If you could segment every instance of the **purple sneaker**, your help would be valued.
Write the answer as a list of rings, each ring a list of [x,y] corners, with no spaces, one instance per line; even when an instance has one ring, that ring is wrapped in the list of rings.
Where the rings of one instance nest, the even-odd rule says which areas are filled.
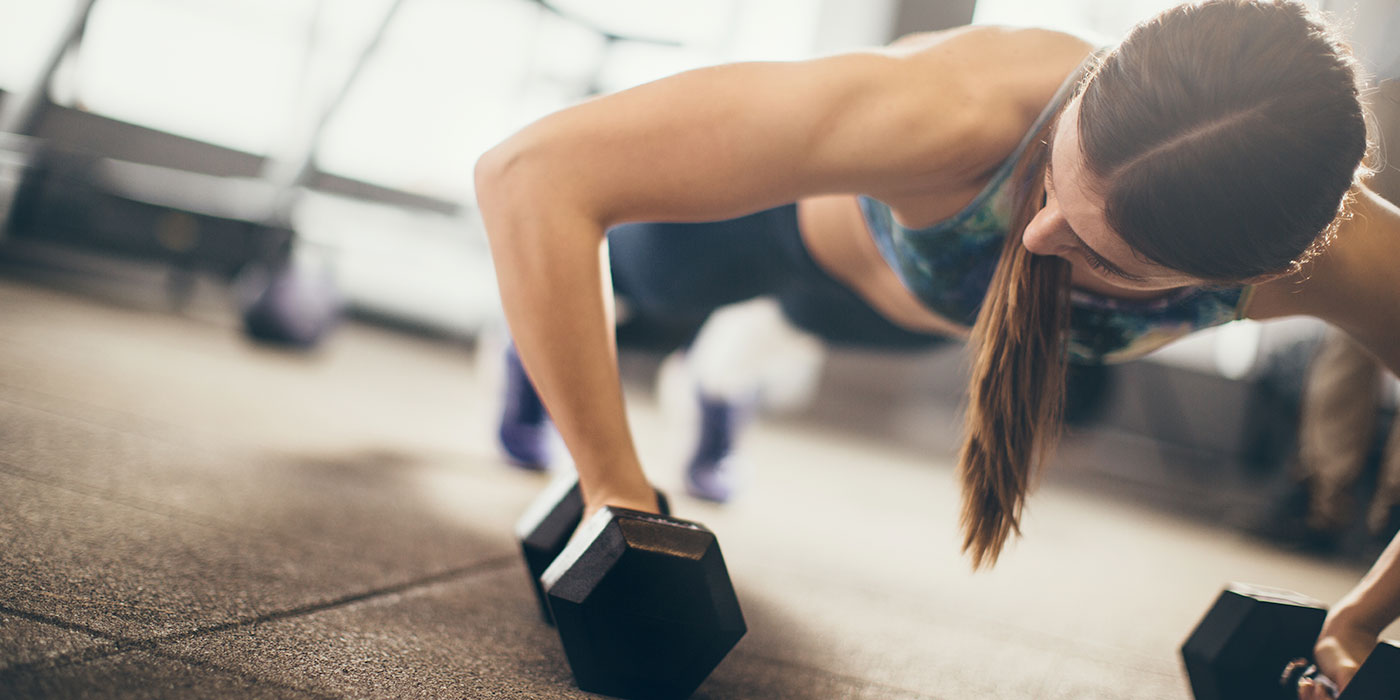
[[[506,366],[505,395],[498,436],[503,449],[509,461],[516,466],[526,470],[542,471],[547,469],[551,458],[552,427],[548,414],[523,367],[514,346],[509,345],[505,354]]]
[[[747,406],[699,395],[701,421],[699,438],[694,452],[687,466],[685,484],[687,492],[694,497],[724,504],[733,496],[738,479],[739,464],[733,453],[737,434],[747,422],[751,409]]]

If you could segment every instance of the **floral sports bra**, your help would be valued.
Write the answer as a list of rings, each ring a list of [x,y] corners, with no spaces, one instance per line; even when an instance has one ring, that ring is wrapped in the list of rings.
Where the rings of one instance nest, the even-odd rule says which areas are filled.
[[[883,257],[926,308],[949,320],[972,326],[989,286],[1014,214],[1014,187],[1007,186],[1016,165],[1042,125],[1055,114],[1071,92],[1078,74],[1066,81],[1015,150],[976,197],[956,215],[926,228],[912,229],[897,223],[888,205],[866,195],[858,198],[863,217]],[[1248,298],[1249,287],[1213,288],[1185,287],[1151,300],[1119,300],[1076,289],[1071,291],[1071,313],[1068,349],[1070,360],[1083,363],[1122,362],[1142,356],[1192,332],[1240,318]]]

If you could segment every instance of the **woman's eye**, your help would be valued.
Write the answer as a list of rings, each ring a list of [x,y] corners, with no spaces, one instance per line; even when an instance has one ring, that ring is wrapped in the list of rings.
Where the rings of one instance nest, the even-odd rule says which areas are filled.
[[[1088,251],[1084,251],[1084,258],[1090,265],[1094,269],[1114,277],[1119,277],[1120,275],[1112,269],[1100,258],[1095,254]]]

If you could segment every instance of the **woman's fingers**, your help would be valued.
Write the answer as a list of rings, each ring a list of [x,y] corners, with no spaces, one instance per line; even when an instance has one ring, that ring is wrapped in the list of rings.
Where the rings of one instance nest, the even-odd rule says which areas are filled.
[[[1304,679],[1298,683],[1299,700],[1334,700],[1335,696],[1330,693],[1327,687],[1310,679]]]
[[[1343,630],[1324,635],[1315,646],[1315,658],[1321,671],[1334,681],[1343,690],[1360,668],[1361,662],[1375,645],[1377,641],[1374,635],[1361,631]]]

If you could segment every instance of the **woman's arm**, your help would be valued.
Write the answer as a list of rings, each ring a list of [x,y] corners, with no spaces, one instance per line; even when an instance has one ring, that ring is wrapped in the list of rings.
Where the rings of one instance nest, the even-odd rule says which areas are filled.
[[[1350,218],[1340,227],[1333,247],[1301,273],[1260,286],[1248,311],[1251,318],[1269,318],[1294,314],[1309,314],[1322,318],[1350,333],[1394,373],[1400,376],[1400,209],[1364,187],[1360,189]],[[1396,537],[1361,581],[1330,611],[1315,649],[1316,659],[1324,672],[1345,687],[1378,640],[1378,635],[1400,615],[1400,536]],[[1326,698],[1320,687],[1306,689],[1300,696],[1306,700]]]
[[[914,53],[858,53],[801,62],[739,64],[696,70],[588,102],[540,119],[485,154],[475,167],[478,199],[496,264],[505,312],[520,354],[575,461],[589,512],[605,504],[655,508],[625,418],[616,361],[604,243],[607,228],[627,221],[695,221],[727,218],[830,191],[878,193],[892,188],[966,186],[971,171],[984,168],[1003,142],[1018,139],[1017,114],[984,108],[990,102],[971,70],[988,42],[1010,43],[1001,29],[950,34],[948,40]]]
[[[898,60],[875,54],[860,54],[803,63],[745,64],[697,70],[582,104],[537,121],[484,155],[476,166],[477,195],[495,261],[505,313],[521,357],[573,457],[590,511],[607,503],[653,511],[655,503],[638,459],[624,411],[613,336],[610,281],[606,265],[605,230],[621,222],[721,219],[878,178],[879,167],[908,156],[890,147],[889,131],[909,131],[897,121],[914,117],[900,102],[910,97],[888,83],[898,71]],[[945,116],[929,115],[928,133],[957,134],[966,129],[951,109]],[[962,89],[948,84],[950,95]]]
[[[1378,642],[1380,633],[1400,616],[1400,535],[1397,535],[1357,586],[1330,610],[1315,650],[1317,660],[1321,669],[1344,688]]]
[[[1351,309],[1336,313],[1334,322],[1359,340],[1396,375],[1400,377],[1400,208],[1364,187],[1359,194],[1354,214],[1338,232],[1338,237],[1353,236],[1365,243],[1346,253],[1357,269],[1347,278],[1354,281],[1369,280],[1363,287],[1369,291]],[[1344,689],[1376,644],[1382,631],[1400,617],[1400,535],[1397,535],[1358,584],[1330,610],[1314,652],[1320,667]]]

